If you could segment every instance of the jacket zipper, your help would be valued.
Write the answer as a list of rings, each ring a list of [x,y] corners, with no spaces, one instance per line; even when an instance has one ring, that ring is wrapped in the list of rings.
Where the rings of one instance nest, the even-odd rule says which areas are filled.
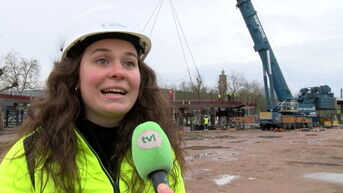
[[[114,190],[114,193],[120,193],[119,188],[119,182],[118,178],[115,182],[103,164],[101,160],[95,151],[85,139],[83,135],[77,130],[79,129],[76,129],[76,130],[79,135],[87,145],[93,153],[97,159],[102,169],[110,181],[112,186]]]

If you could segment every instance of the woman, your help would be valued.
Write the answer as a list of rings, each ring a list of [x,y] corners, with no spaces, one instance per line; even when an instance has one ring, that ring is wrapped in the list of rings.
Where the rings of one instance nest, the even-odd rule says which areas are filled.
[[[118,19],[126,21],[127,17],[117,15],[118,10],[110,8],[102,8],[89,11],[77,18],[71,28],[62,52],[61,60],[55,63],[52,71],[47,81],[47,95],[44,99],[31,105],[26,119],[22,126],[25,135],[13,145],[3,160],[0,166],[0,186],[3,192],[64,192],[69,193],[80,192],[84,193],[123,192],[154,192],[150,182],[143,181],[138,175],[133,163],[130,151],[131,138],[134,128],[139,124],[146,121],[154,121],[160,124],[169,138],[174,151],[175,158],[172,171],[168,177],[171,189],[176,193],[185,192],[182,176],[184,168],[184,161],[171,118],[172,112],[169,103],[165,100],[157,86],[155,72],[144,63],[144,59],[150,51],[151,43],[148,37],[125,25]],[[160,185],[158,189],[160,193],[168,193],[172,192],[167,185]]]

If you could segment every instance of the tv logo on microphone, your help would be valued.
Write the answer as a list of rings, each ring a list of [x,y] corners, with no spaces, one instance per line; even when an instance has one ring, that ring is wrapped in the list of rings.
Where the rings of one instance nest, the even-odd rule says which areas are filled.
[[[137,146],[142,149],[149,149],[157,147],[161,147],[162,145],[162,138],[160,134],[156,131],[151,129],[149,130],[145,130],[141,133],[137,139]]]

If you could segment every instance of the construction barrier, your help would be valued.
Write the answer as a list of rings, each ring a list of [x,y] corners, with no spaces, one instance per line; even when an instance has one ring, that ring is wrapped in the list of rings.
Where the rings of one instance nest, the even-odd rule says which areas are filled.
[[[252,115],[250,116],[245,116],[239,117],[241,116],[232,117],[231,120],[232,123],[255,123],[259,120],[258,119],[256,115]]]
[[[308,118],[301,116],[285,115],[281,116],[283,117],[278,117],[275,119],[282,122],[280,123],[287,124],[304,123],[304,124],[311,123],[312,123],[312,120],[309,118]]]
[[[283,115],[279,117],[276,117],[276,120],[280,122],[282,128],[287,129],[297,128],[312,127],[312,120],[313,119],[302,116],[292,115]],[[230,120],[234,127],[242,128],[247,127],[254,125],[259,124],[260,121],[258,116],[256,115],[252,115],[248,116],[240,116],[232,117]]]

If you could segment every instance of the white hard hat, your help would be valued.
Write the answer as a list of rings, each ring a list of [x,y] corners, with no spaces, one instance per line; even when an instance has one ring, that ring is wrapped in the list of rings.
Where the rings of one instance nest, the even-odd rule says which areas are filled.
[[[127,15],[123,15],[123,12],[116,8],[112,6],[97,6],[83,13],[76,17],[67,33],[64,45],[62,49],[61,61],[73,55],[74,52],[81,52],[89,45],[94,42],[98,40],[110,38],[114,38],[123,39],[131,42],[136,48],[140,58],[144,60],[151,48],[151,42],[150,38],[139,31],[141,31],[136,23]]]

